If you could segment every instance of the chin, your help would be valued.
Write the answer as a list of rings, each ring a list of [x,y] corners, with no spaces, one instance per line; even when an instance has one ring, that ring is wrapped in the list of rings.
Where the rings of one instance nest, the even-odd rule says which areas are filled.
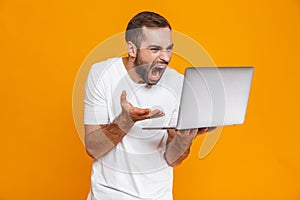
[[[158,81],[152,82],[148,82],[146,83],[146,87],[150,87],[154,86],[158,84],[159,80]]]
[[[154,84],[146,84],[145,87],[148,88],[152,88],[152,86],[156,85]]]

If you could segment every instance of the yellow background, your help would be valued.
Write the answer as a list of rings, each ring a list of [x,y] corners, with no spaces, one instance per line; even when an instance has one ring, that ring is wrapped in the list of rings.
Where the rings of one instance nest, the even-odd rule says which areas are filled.
[[[242,1],[238,0],[218,1],[165,1],[159,0],[103,1],[99,0],[87,1],[16,1],[0,0],[0,7],[0,72],[1,102],[0,177],[0,200],[21,199],[85,199],[89,188],[91,160],[87,155],[75,128],[72,113],[72,91],[77,72],[85,58],[93,48],[106,39],[124,30],[129,19],[138,12],[144,10],[156,11],[168,18],[174,29],[192,37],[205,48],[217,65],[253,65],[255,70],[245,125],[225,128],[216,146],[205,159],[198,160],[198,152],[204,137],[199,137],[193,145],[190,157],[180,166],[175,169],[174,200],[189,199],[281,199],[300,199],[300,134],[298,130],[299,112],[299,93],[298,74],[300,70],[300,0],[264,0]]]

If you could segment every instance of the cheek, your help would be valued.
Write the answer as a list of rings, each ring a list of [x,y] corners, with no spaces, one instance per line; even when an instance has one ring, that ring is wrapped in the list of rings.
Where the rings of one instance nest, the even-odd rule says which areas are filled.
[[[143,53],[145,54],[140,54],[139,57],[139,61],[143,63],[148,63],[148,64],[152,63],[156,61],[159,55],[158,53]]]

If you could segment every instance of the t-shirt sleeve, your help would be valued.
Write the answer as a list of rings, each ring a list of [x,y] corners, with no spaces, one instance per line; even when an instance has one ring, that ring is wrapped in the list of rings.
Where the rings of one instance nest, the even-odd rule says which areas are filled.
[[[108,112],[107,101],[105,95],[105,87],[103,83],[101,72],[97,71],[95,66],[93,66],[90,71],[86,81],[84,95],[84,124],[89,125],[108,124],[109,122]]]

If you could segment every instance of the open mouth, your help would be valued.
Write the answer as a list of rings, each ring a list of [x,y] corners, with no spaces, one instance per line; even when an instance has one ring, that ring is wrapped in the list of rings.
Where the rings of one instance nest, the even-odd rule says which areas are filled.
[[[149,72],[148,75],[148,79],[152,82],[157,82],[161,77],[166,68],[166,66],[164,65],[158,65],[153,67],[152,67]]]

